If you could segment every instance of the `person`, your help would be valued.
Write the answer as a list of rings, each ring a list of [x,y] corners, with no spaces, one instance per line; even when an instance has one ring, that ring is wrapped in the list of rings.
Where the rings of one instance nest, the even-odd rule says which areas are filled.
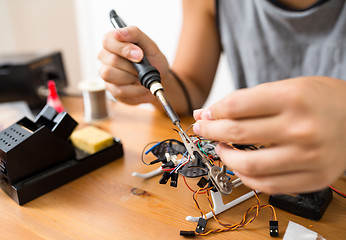
[[[139,84],[136,71],[130,62],[140,62],[145,52],[149,61],[160,71],[165,92],[178,114],[188,114],[190,100],[196,122],[193,128],[195,133],[209,139],[240,144],[252,144],[259,143],[267,147],[254,151],[234,151],[226,144],[219,143],[216,150],[225,165],[236,173],[246,186],[271,194],[286,193],[298,193],[316,191],[332,184],[346,170],[346,42],[346,4],[344,0],[253,0],[249,1],[229,0],[183,0],[183,24],[175,59],[171,67],[155,43],[137,27],[131,26],[110,31],[104,36],[103,47],[98,56],[102,64],[100,75],[108,83],[107,88],[118,100],[128,104],[150,103],[162,110],[157,100],[148,90]],[[238,89],[221,100],[201,110],[208,95],[213,82],[221,52],[227,55],[232,75]]]

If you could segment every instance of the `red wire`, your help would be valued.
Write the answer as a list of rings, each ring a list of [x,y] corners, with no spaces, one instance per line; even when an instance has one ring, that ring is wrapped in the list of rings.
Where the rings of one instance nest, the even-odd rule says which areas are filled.
[[[329,186],[332,190],[345,197],[346,197],[346,194],[341,192],[333,187],[331,186]]]
[[[176,168],[166,169],[162,168],[163,171],[171,171]]]
[[[183,176],[183,178],[184,182],[188,189],[192,191],[193,192],[197,192],[191,188],[187,183],[185,176]],[[199,192],[198,194],[205,194],[206,192],[207,191],[203,192]]]
[[[188,161],[184,163],[184,164],[179,167],[180,168],[186,165],[189,161],[188,159]],[[190,158],[190,157],[189,156],[189,158]]]

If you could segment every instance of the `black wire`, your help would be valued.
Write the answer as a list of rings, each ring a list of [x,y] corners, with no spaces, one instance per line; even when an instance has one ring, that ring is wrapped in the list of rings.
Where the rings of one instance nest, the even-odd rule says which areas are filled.
[[[174,151],[174,153],[179,154],[184,154],[179,152],[174,149],[173,149],[172,144],[173,143],[175,143],[184,147],[186,146],[181,142],[175,139],[167,139],[160,142],[151,142],[149,143],[143,148],[141,156],[141,161],[146,165],[151,165],[151,164],[144,161],[144,154],[146,150],[147,147],[152,144],[160,144],[156,147],[158,147],[167,142],[169,142],[169,143],[171,150],[175,150]]]
[[[346,198],[346,196],[343,195],[331,188],[333,192],[344,198]]]
[[[149,143],[143,148],[141,156],[141,161],[146,165],[151,165],[147,163],[144,161],[144,154],[146,149],[149,145],[154,144],[161,143],[159,142],[151,142]]]
[[[170,72],[177,81],[181,88],[185,96],[187,104],[188,109],[188,113],[191,115],[193,111],[193,108],[191,98],[187,89],[180,77],[171,69],[169,69]]]

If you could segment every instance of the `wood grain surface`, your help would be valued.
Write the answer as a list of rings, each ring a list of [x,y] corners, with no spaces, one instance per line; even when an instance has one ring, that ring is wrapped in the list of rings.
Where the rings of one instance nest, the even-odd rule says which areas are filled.
[[[180,230],[192,230],[196,229],[196,223],[186,222],[185,217],[190,215],[199,216],[192,199],[192,192],[188,190],[181,177],[176,188],[158,184],[160,176],[145,180],[130,176],[133,171],[146,173],[159,166],[146,166],[141,161],[141,153],[147,143],[172,138],[180,139],[178,134],[172,130],[173,126],[167,118],[157,111],[116,103],[112,103],[110,107],[111,118],[93,124],[121,139],[124,149],[124,157],[91,172],[22,206],[18,205],[0,189],[0,222],[2,229],[0,233],[0,239],[81,239],[85,240],[90,239],[186,239],[178,235]],[[335,194],[321,221],[317,222],[296,216],[276,208],[279,223],[280,239],[282,238],[289,221],[293,221],[318,233],[328,240],[346,238],[346,200]],[[272,212],[268,209],[262,209],[257,219],[246,227],[235,231],[215,234],[204,237],[197,237],[194,239],[276,239],[269,236],[268,222]],[[257,203],[254,197],[219,215],[221,220],[228,223],[236,223],[240,222],[246,210]],[[83,122],[83,104],[81,98],[71,97],[64,97],[63,103],[73,118],[79,122],[79,127],[89,125]],[[249,191],[244,185],[235,189],[225,200],[231,200]],[[346,180],[343,176],[333,185],[340,190],[346,192]],[[193,118],[182,118],[182,124],[185,129],[193,122]],[[214,220],[210,220],[207,225],[208,229],[221,227]],[[207,202],[201,195],[201,206],[207,213],[209,210]],[[258,195],[262,203],[266,204],[269,196],[265,194]],[[196,188],[196,179],[186,179],[192,188]]]

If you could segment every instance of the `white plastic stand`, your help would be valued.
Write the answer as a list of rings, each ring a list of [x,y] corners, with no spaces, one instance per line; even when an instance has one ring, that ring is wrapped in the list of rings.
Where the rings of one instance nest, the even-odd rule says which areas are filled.
[[[248,192],[250,193],[245,194],[238,198],[226,204],[224,204],[221,193],[219,192],[210,191],[212,199],[213,205],[213,209],[216,215],[224,211],[229,209],[238,204],[254,196],[254,191]],[[187,221],[195,222],[199,222],[198,221],[200,217],[196,217],[188,216],[186,218]],[[211,212],[210,212],[206,214],[206,219],[209,219],[213,217],[213,213]]]
[[[144,174],[136,172],[134,172],[133,171],[132,176],[138,177],[143,179],[147,179],[155,176],[163,172],[162,167],[161,169],[161,165],[160,167],[150,172]]]
[[[213,209],[215,213],[215,215],[217,215],[223,212],[244,201],[254,196],[254,191],[252,191],[239,197],[236,199],[226,204],[225,205],[222,198],[222,194],[219,192],[210,191],[212,199],[213,205]],[[163,171],[161,167],[158,168],[150,172],[144,174],[136,172],[132,172],[132,176],[138,177],[144,179],[148,179],[162,173]],[[185,220],[193,222],[198,222],[198,221],[200,217],[197,217],[187,216]],[[238,179],[234,181],[233,180],[234,187],[236,187],[242,184],[240,180]],[[206,214],[206,219],[209,219],[213,217],[213,214],[211,210],[210,212]],[[259,193],[258,191],[255,192]]]

